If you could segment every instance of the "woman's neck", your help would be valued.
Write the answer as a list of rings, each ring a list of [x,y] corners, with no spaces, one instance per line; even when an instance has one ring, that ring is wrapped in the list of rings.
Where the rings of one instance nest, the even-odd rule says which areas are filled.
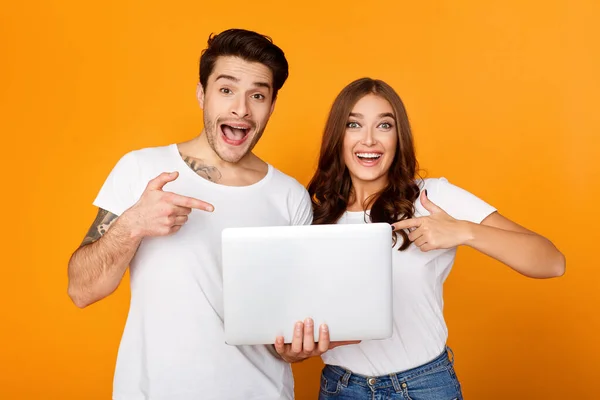
[[[357,179],[352,179],[352,184],[353,188],[351,197],[347,207],[347,211],[366,211],[364,207],[370,207],[371,204],[366,204],[367,199],[374,200],[372,196],[384,189],[387,184],[387,177],[381,177],[383,178],[371,181],[364,181]]]

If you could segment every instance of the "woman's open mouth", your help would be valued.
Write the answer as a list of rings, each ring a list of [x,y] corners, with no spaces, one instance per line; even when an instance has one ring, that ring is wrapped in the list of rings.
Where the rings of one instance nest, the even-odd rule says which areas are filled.
[[[358,152],[354,154],[356,156],[359,163],[360,164],[368,167],[376,165],[380,160],[383,154],[379,152]]]

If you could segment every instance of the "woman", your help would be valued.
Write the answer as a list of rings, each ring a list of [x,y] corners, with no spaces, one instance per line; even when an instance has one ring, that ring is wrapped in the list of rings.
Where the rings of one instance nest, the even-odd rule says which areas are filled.
[[[321,377],[320,399],[370,399],[374,398],[428,400],[462,399],[461,388],[446,348],[447,330],[442,310],[442,286],[453,264],[457,245],[469,246],[505,264],[523,275],[534,278],[560,277],[565,271],[565,258],[549,240],[505,218],[490,205],[468,192],[448,182],[445,178],[417,179],[417,163],[411,130],[403,102],[394,90],[384,82],[365,78],[350,83],[335,99],[325,128],[317,171],[311,181],[308,189],[313,201],[314,224],[387,222],[391,224],[395,250],[393,254],[394,324],[393,336],[388,339],[337,347],[321,355],[325,365]]]

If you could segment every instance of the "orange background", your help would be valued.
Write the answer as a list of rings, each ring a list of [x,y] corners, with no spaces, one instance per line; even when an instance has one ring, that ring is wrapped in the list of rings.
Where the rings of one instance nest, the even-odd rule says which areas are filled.
[[[209,33],[232,27],[245,27],[271,35],[287,54],[292,72],[280,95],[275,113],[257,150],[258,154],[305,185],[314,170],[321,132],[330,105],[338,91],[353,79],[367,75],[389,81],[405,100],[414,128],[421,166],[432,176],[443,176],[494,204],[503,214],[549,237],[567,256],[567,275],[546,281],[528,279],[467,248],[460,250],[455,268],[445,286],[446,314],[457,369],[467,399],[593,399],[600,372],[599,263],[593,253],[598,247],[600,168],[599,158],[600,102],[600,4],[596,1],[433,1],[306,1],[286,9],[281,1],[182,2],[115,0],[93,3],[70,1],[4,2],[0,19],[1,47],[0,88],[2,147],[3,265],[0,283],[0,399],[110,399],[115,358],[130,299],[127,280],[114,295],[82,311],[67,299],[66,263],[97,213],[91,203],[106,176],[120,156],[132,149],[186,140],[201,131],[201,114],[195,98],[198,59]],[[316,398],[321,361],[316,359],[295,366],[298,399]]]

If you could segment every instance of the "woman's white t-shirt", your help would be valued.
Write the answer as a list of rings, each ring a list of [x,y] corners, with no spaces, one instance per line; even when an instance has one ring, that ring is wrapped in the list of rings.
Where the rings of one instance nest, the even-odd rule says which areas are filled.
[[[327,364],[341,366],[358,374],[374,376],[403,371],[422,365],[435,358],[444,351],[448,334],[443,312],[443,284],[453,265],[456,253],[456,248],[424,252],[412,243],[409,248],[403,251],[397,251],[397,245],[392,257],[393,269],[393,308],[394,324],[392,337],[384,340],[363,341],[355,345],[340,346],[323,354],[322,359]],[[428,198],[455,219],[479,223],[496,209],[472,194],[450,183],[444,178],[432,178],[419,181],[420,190],[427,189]],[[337,223],[342,224],[369,223],[364,212],[346,212]],[[429,215],[418,198],[415,202],[415,217]],[[398,244],[403,240],[398,235]],[[359,315],[356,323],[360,323]]]

